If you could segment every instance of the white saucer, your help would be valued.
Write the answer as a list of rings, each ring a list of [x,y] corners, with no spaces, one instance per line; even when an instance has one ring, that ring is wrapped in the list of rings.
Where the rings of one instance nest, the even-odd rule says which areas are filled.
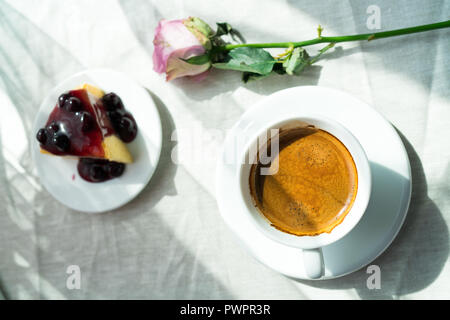
[[[322,248],[325,268],[323,279],[331,279],[351,273],[369,264],[388,247],[397,234],[406,216],[411,196],[411,171],[408,157],[402,141],[390,123],[372,108],[363,102],[343,92],[323,87],[305,86],[283,90],[269,96],[246,112],[229,132],[225,140],[223,151],[219,158],[216,179],[216,196],[222,217],[252,255],[265,265],[287,276],[300,279],[309,279],[304,269],[303,256],[301,250],[283,245],[268,238],[259,232],[253,224],[242,218],[244,214],[237,204],[240,194],[234,183],[240,164],[235,161],[231,164],[226,154],[236,154],[238,159],[248,141],[236,144],[236,136],[245,137],[253,136],[265,128],[270,123],[296,117],[301,117],[304,112],[311,112],[336,120],[346,127],[360,142],[368,157],[372,173],[372,190],[369,204],[364,215],[358,224],[350,233],[340,240]]]
[[[70,77],[54,88],[44,99],[36,116],[32,132],[32,155],[41,182],[50,194],[56,199],[65,205],[75,210],[92,213],[109,211],[124,205],[138,195],[147,184],[154,172],[160,156],[162,145],[162,130],[160,117],[157,109],[149,93],[142,87],[122,73],[110,70],[97,69],[84,71]],[[120,96],[126,108],[133,114],[138,126],[138,134],[135,140],[127,145],[134,159],[133,163],[126,166],[125,172],[121,177],[100,183],[90,183],[82,179],[77,173],[77,159],[73,159],[51,156],[40,153],[38,143],[35,137],[36,132],[44,125],[60,94],[79,86],[85,82],[99,87],[106,92],[114,92]]]

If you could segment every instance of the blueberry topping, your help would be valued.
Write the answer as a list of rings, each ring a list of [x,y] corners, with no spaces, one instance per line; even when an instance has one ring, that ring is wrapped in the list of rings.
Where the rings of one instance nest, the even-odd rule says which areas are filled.
[[[84,164],[85,165],[90,165],[94,164],[99,163],[102,161],[106,161],[107,160],[102,160],[91,158],[80,158],[80,162]]]
[[[36,134],[36,138],[44,149],[51,153],[58,155],[74,155],[79,156],[77,168],[81,178],[90,182],[102,182],[122,176],[126,169],[126,164],[111,161],[102,158],[102,154],[96,151],[96,147],[100,145],[104,137],[115,134],[124,142],[130,142],[136,137],[138,128],[133,116],[126,110],[120,97],[114,93],[109,93],[103,96],[100,100],[93,104],[85,91],[76,89],[62,94],[58,97],[57,105],[51,114],[45,127],[40,129]]]
[[[84,158],[80,158],[77,166],[78,172],[83,179],[87,181],[94,182],[101,182],[115,178],[116,178],[122,175],[125,169],[125,164],[117,162],[109,161],[105,159]]]
[[[36,135],[37,140],[42,144],[46,144],[45,143],[47,139],[47,133],[46,129],[42,128],[40,129],[39,129]]]
[[[66,101],[66,100],[70,98],[70,94],[66,93],[59,95],[58,101],[59,107],[64,107],[64,105]]]
[[[54,133],[58,132],[60,128],[59,127],[58,122],[57,124],[54,120],[53,122],[49,124],[48,129],[50,131]]]
[[[90,175],[93,181],[101,181],[106,180],[107,176],[107,173],[101,165],[92,165],[89,170]]]
[[[108,111],[107,114],[110,119],[110,120],[114,127],[118,126],[118,125],[120,121],[123,116],[123,112],[119,111]]]
[[[80,100],[78,98],[74,97],[71,97],[67,99],[64,104],[64,108],[69,111],[72,112],[80,111],[82,109],[82,105]]]
[[[125,116],[120,120],[119,125],[121,129],[129,130],[133,125],[133,123],[131,119],[129,117]]]
[[[53,138],[52,141],[53,143],[59,151],[64,152],[65,152],[69,151],[70,147],[70,140],[66,134],[62,133],[56,133]]]
[[[108,171],[111,177],[118,177],[122,175],[124,171],[125,167],[126,166],[122,163],[114,162],[109,162],[108,165]]]
[[[119,96],[112,92],[103,96],[102,99],[103,102],[106,110],[111,111],[113,111],[119,109],[124,109],[123,103],[122,102]]]
[[[87,132],[93,129],[95,124],[95,121],[93,117],[87,112],[80,112],[79,115],[82,126],[82,130],[83,132]]]
[[[125,115],[121,119],[118,126],[118,132],[121,139],[125,142],[130,142],[136,137],[137,133],[137,128],[135,123],[133,119],[129,116]]]

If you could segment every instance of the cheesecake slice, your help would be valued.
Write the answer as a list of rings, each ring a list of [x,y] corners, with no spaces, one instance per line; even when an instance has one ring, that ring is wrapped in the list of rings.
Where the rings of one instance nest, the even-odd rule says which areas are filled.
[[[132,163],[133,159],[125,143],[134,139],[137,132],[137,126],[132,116],[126,111],[120,98],[114,93],[105,94],[101,89],[85,83],[80,87],[63,94],[58,98],[58,102],[49,116],[44,128],[39,130],[36,137],[40,144],[41,152],[58,156],[69,156],[85,158],[103,159],[123,163]]]

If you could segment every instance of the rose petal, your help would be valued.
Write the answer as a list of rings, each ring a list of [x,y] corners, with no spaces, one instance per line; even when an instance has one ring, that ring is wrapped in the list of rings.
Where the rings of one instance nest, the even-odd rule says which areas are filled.
[[[155,31],[155,36],[153,42],[154,46],[153,59],[153,67],[156,72],[161,73],[165,72],[167,67],[167,62],[170,56],[175,50],[195,46],[202,45],[199,41],[187,28],[183,23],[183,20],[161,20],[158,25]]]
[[[169,81],[179,77],[188,76],[193,76],[198,75],[204,72],[210,68],[210,63],[200,65],[196,65],[190,64],[180,59],[180,58],[187,59],[194,56],[202,55],[206,50],[201,46],[193,46],[186,48],[179,49],[172,52],[168,59],[167,67],[166,72],[167,75],[166,80]]]

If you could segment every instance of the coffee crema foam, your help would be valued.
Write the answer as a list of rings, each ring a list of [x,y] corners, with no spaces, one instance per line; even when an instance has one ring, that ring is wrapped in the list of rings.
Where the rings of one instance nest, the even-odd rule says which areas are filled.
[[[249,181],[251,194],[255,205],[274,227],[284,232],[300,236],[312,236],[331,231],[342,222],[351,208],[356,197],[358,181],[356,166],[350,153],[344,145],[334,136],[323,130],[308,126],[280,131],[279,138],[279,153],[272,156],[274,160],[269,164],[264,166],[259,163],[253,165],[250,171]],[[278,171],[272,175],[260,175],[261,168],[274,166],[277,160]]]

